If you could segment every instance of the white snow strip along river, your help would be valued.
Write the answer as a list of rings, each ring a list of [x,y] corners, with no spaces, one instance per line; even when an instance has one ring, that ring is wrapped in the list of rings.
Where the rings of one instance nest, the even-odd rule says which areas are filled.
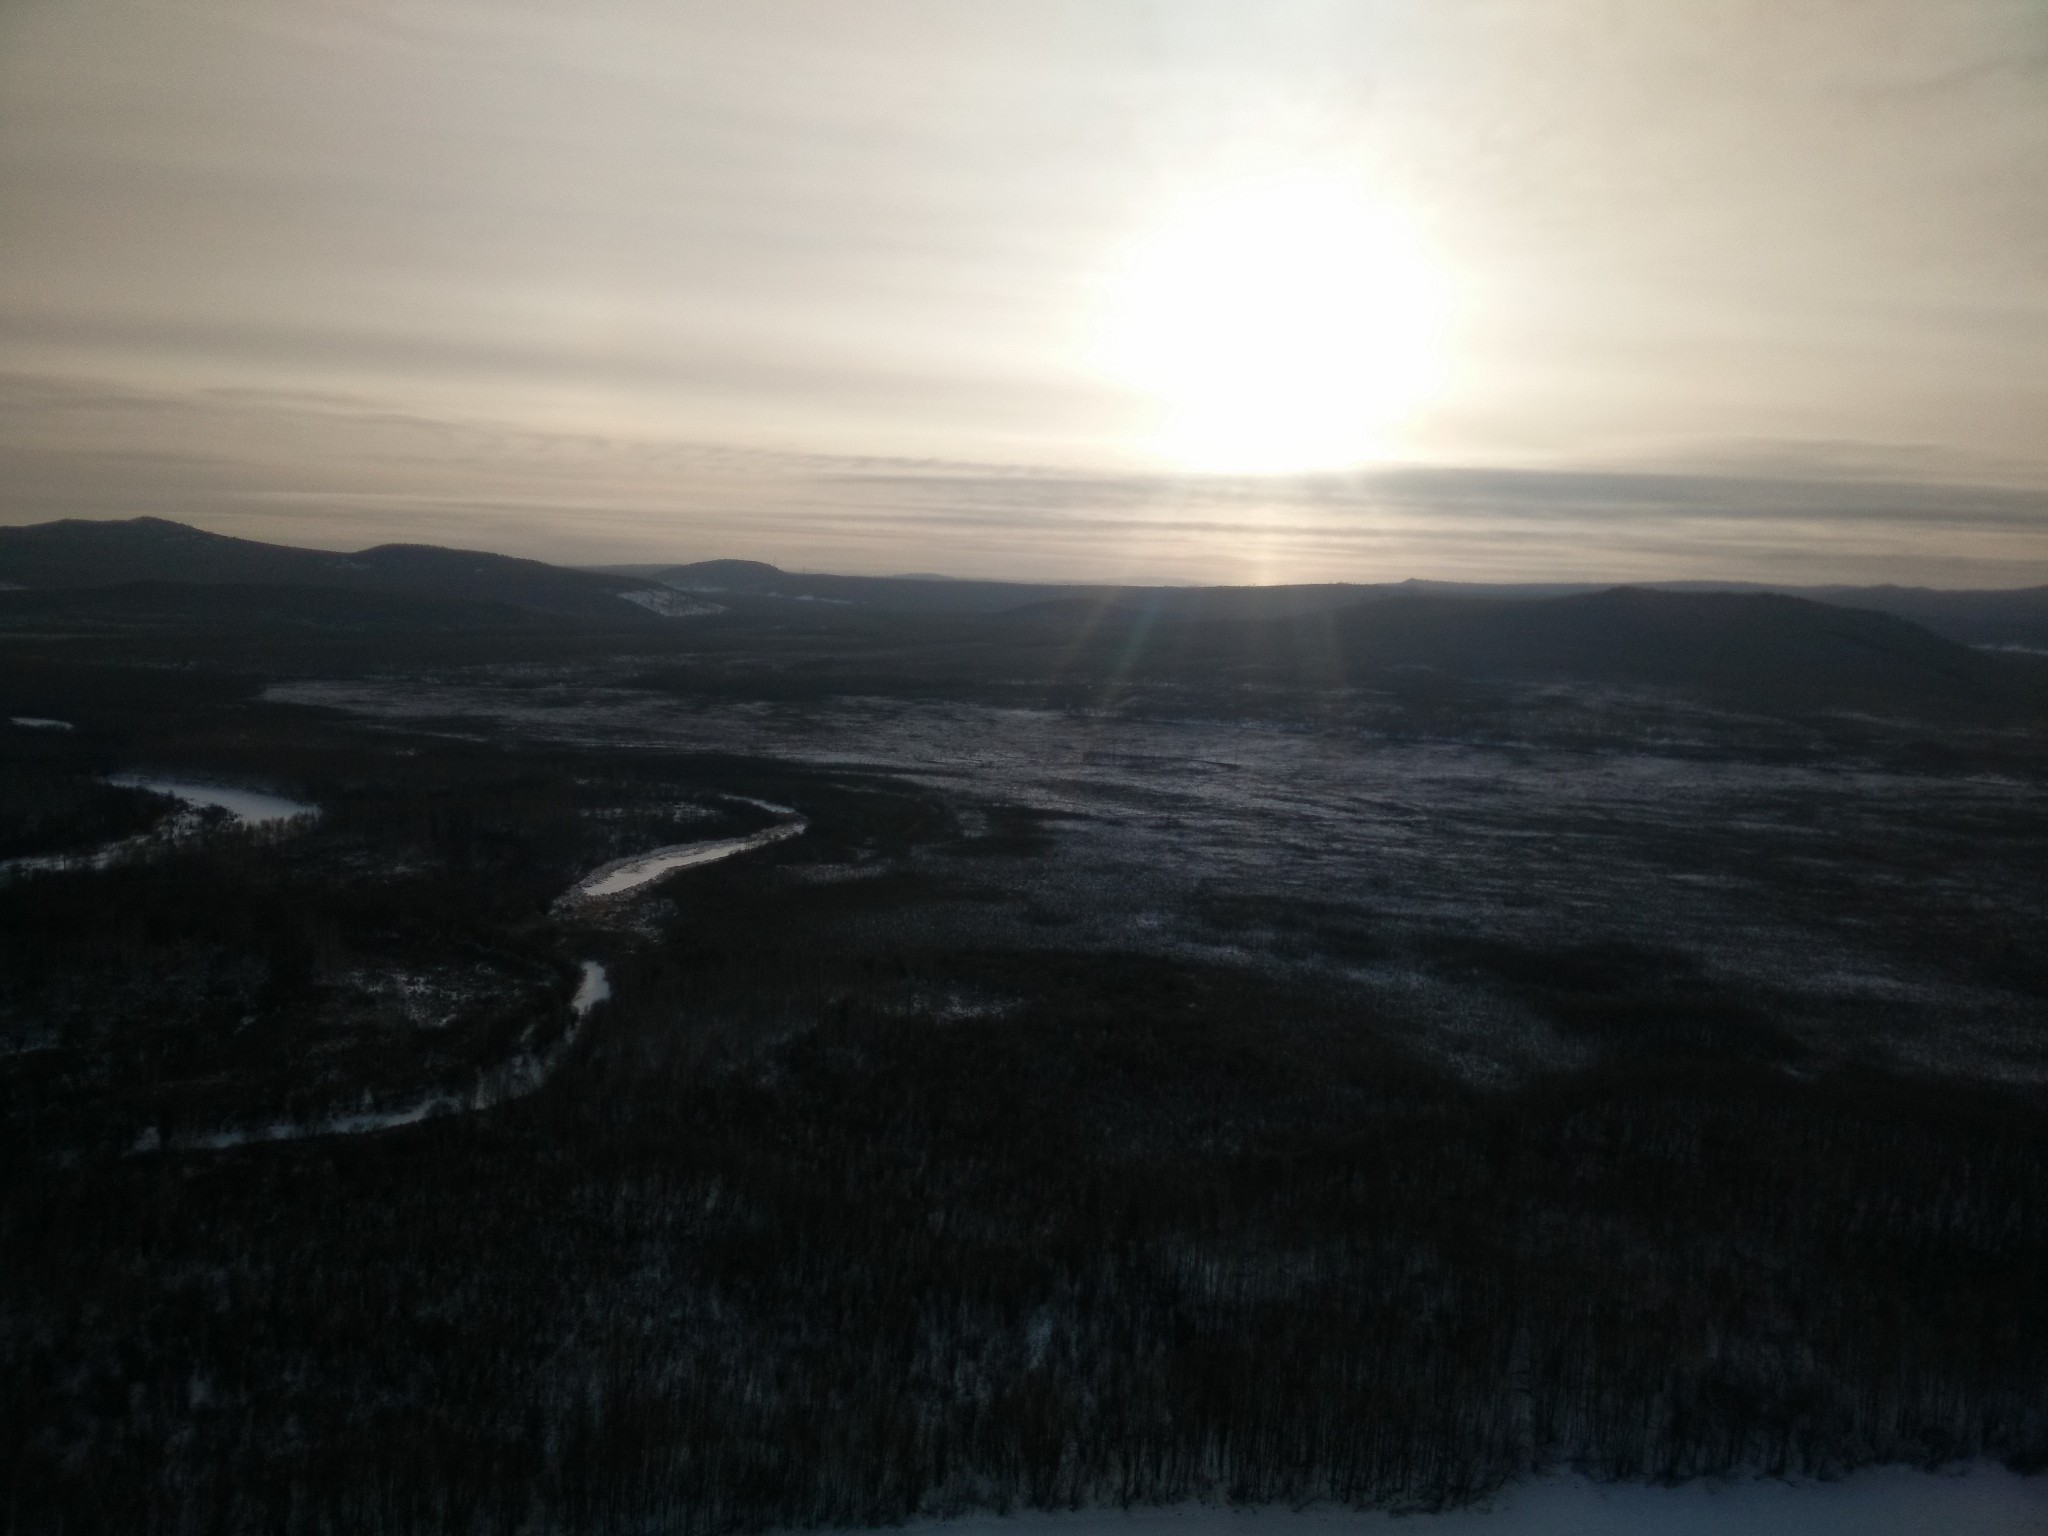
[[[1994,1465],[1978,1464],[1959,1470],[1927,1472],[1901,1466],[1867,1469],[1834,1481],[1754,1479],[1698,1480],[1673,1486],[1597,1483],[1578,1476],[1548,1477],[1509,1487],[1483,1508],[1408,1515],[1317,1506],[1302,1510],[1185,1505],[1170,1508],[986,1515],[909,1523],[896,1536],[2044,1536],[2048,1531],[2048,1476],[2022,1477]]]
[[[667,846],[602,865],[569,889],[558,901],[558,906],[619,897],[663,878],[677,870],[704,865],[797,836],[808,828],[805,819],[784,807],[749,799],[746,803],[786,815],[790,818],[776,825],[741,837]]]
[[[252,827],[281,825],[302,818],[315,818],[320,808],[274,795],[237,787],[125,773],[108,777],[104,782],[121,787],[138,788],[174,798],[191,808],[211,807],[226,810],[240,824]],[[0,875],[106,868],[130,856],[139,856],[192,835],[197,826],[188,810],[147,831],[82,851],[28,856],[0,862]]]
[[[482,1072],[473,1090],[466,1094],[443,1091],[425,1094],[398,1107],[333,1115],[310,1121],[278,1121],[267,1126],[202,1133],[175,1133],[167,1142],[155,1128],[145,1131],[130,1150],[139,1154],[164,1148],[219,1150],[253,1143],[286,1141],[318,1136],[362,1134],[416,1124],[434,1115],[476,1112],[533,1092],[545,1082],[572,1047],[590,1010],[612,996],[608,974],[600,962],[586,960],[571,1004],[573,1021],[554,1044],[541,1052],[525,1052]],[[740,837],[669,846],[600,866],[574,885],[556,904],[560,906],[620,896],[681,869],[713,862],[799,835],[808,822],[791,808],[745,797],[727,797],[788,818],[777,825]],[[200,804],[219,806],[254,826],[318,813],[317,808],[257,792],[121,774],[110,782],[149,789]]]
[[[317,807],[273,795],[237,787],[163,778],[133,773],[111,775],[105,782],[122,787],[137,788],[172,797],[191,805],[224,809],[245,825],[258,826],[320,815]]]
[[[599,961],[583,961],[581,978],[571,1001],[572,1021],[562,1035],[545,1050],[524,1052],[481,1072],[473,1089],[467,1093],[440,1091],[423,1095],[395,1108],[334,1115],[311,1121],[281,1121],[260,1127],[173,1135],[167,1144],[176,1149],[220,1150],[253,1143],[288,1141],[320,1136],[363,1134],[416,1124],[436,1115],[478,1112],[532,1093],[544,1084],[572,1048],[591,1009],[612,996],[608,973]],[[144,1132],[131,1150],[138,1153],[160,1150],[167,1143],[155,1129]]]

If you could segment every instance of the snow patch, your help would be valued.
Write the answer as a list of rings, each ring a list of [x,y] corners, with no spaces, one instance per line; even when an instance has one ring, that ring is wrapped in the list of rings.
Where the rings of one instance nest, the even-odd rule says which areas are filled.
[[[320,815],[317,807],[277,796],[237,787],[160,778],[134,773],[110,775],[105,782],[116,786],[137,788],[172,797],[191,805],[223,809],[245,825],[260,826]]]
[[[807,821],[788,807],[737,796],[728,797],[789,818],[779,824],[745,836],[666,846],[598,866],[564,894],[556,903],[558,910],[623,896],[681,870],[718,861],[800,835],[807,829]]]
[[[77,852],[27,856],[0,862],[0,877],[71,870],[102,870],[128,859],[201,834],[208,828],[197,812],[209,808],[220,809],[245,826],[281,826],[320,815],[317,807],[250,790],[157,778],[130,773],[111,776],[104,781],[117,786],[144,789],[180,800],[186,809],[150,830]]]
[[[597,1004],[609,1000],[612,992],[607,971],[601,963],[586,960],[582,965],[582,975],[571,1002],[571,1008],[580,1022]]]
[[[673,590],[644,589],[618,593],[620,598],[665,618],[682,618],[713,615],[725,611],[723,605],[698,601]]]

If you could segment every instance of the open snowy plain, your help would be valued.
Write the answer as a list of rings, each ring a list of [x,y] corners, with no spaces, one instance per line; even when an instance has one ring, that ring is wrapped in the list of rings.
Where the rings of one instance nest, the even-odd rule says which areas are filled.
[[[287,684],[269,696],[417,728],[646,753],[731,754],[896,776],[943,799],[961,840],[923,859],[972,881],[974,899],[922,910],[918,921],[959,941],[1133,950],[1315,978],[1409,1021],[1417,1043],[1479,1082],[1586,1064],[1599,1041],[1530,1003],[1531,990],[1600,989],[1614,969],[1680,977],[1700,1022],[1804,1071],[1852,1059],[1905,1070],[2015,1082],[2048,1082],[2048,1030],[2039,1013],[2031,934],[2048,918],[2048,800],[2032,777],[1997,760],[1932,758],[1910,727],[1851,721],[1849,747],[1782,721],[1585,691],[1533,690],[1505,720],[1386,730],[1369,718],[1300,720],[1010,709],[950,700],[843,698],[797,703],[680,703],[648,689],[592,689],[589,678],[482,669],[467,677]]]

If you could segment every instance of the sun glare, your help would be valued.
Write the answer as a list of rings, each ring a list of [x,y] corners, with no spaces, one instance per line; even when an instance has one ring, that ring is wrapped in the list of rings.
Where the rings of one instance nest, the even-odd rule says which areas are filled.
[[[1390,434],[1438,388],[1444,371],[1447,284],[1404,222],[1338,178],[1302,175],[1241,186],[1190,200],[1134,249],[1120,274],[1100,341],[1100,360],[1108,373],[1152,399],[1157,415],[1146,447],[1189,471],[1279,473],[1350,467],[1381,456]]]

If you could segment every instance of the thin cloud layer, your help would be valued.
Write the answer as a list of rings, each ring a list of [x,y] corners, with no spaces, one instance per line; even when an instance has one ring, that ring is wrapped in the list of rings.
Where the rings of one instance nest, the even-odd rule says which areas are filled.
[[[165,515],[247,537],[344,549],[395,541],[470,544],[571,562],[682,560],[740,552],[797,568],[1080,579],[1254,582],[1399,578],[1832,581],[2009,587],[2048,579],[2040,548],[2048,495],[2026,486],[1960,483],[1888,458],[1873,464],[1806,455],[1791,464],[1755,452],[1679,471],[1405,465],[1341,475],[1235,478],[1124,471],[1094,472],[745,449],[412,416],[344,397],[240,390],[187,394],[94,390],[61,381],[0,376],[0,478],[35,517]]]
[[[150,513],[335,548],[411,536],[589,560],[740,554],[819,568],[1214,580],[1565,575],[2018,584],[2048,577],[2048,11],[2002,0],[1805,0],[1798,4],[1223,3],[610,4],[29,4],[0,17],[0,335],[14,371],[0,389],[5,519]],[[1453,302],[1439,387],[1352,473],[1258,479],[1187,475],[1153,457],[1159,403],[1097,363],[1121,264],[1191,194],[1298,171],[1349,178],[1415,232]]]

